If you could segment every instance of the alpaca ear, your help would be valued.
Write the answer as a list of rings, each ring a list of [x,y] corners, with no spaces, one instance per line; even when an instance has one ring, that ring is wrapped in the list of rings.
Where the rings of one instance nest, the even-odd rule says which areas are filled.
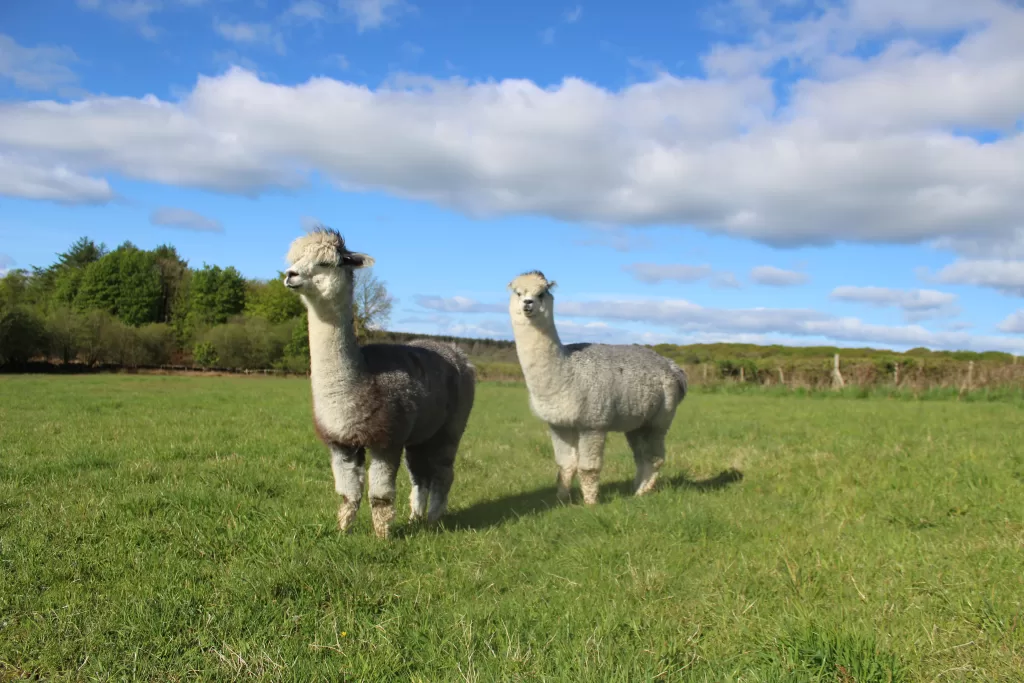
[[[375,261],[371,256],[365,254],[354,252],[346,252],[342,257],[341,263],[342,267],[361,268],[370,267],[374,265]]]
[[[548,292],[556,287],[557,283],[556,281],[550,281],[547,286]]]

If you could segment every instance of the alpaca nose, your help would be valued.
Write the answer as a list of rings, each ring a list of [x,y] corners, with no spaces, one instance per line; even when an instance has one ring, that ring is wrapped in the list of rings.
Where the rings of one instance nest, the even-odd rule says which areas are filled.
[[[534,303],[534,299],[528,298],[523,300],[523,306],[524,310],[528,311],[532,310]]]
[[[291,282],[292,278],[296,278],[299,274],[295,271],[290,269],[286,271],[284,279],[284,283],[286,287],[291,287],[296,286]]]

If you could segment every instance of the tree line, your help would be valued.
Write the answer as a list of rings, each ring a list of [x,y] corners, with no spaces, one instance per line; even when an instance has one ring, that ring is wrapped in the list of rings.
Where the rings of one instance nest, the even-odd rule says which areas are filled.
[[[299,372],[308,371],[309,361],[306,310],[297,295],[282,285],[283,272],[268,280],[246,278],[233,266],[204,265],[192,268],[170,244],[146,251],[127,241],[112,250],[83,236],[47,266],[9,271],[0,281],[0,366],[20,367],[32,360],[92,365],[107,364],[132,367],[174,364],[228,368],[275,368]],[[387,325],[394,302],[385,285],[366,269],[357,272],[355,297],[356,331],[364,338]]]
[[[236,268],[214,265],[190,266],[170,244],[144,251],[128,241],[112,250],[83,236],[47,266],[11,271],[0,279],[0,367],[18,368],[30,361],[133,367],[167,365],[237,369],[275,369],[304,373],[309,366],[306,310],[297,296],[282,285],[283,272],[270,280],[246,279]],[[735,382],[766,384],[779,381],[817,386],[830,382],[833,355],[839,352],[855,383],[903,382],[912,380],[930,385],[959,382],[969,361],[976,365],[979,377],[999,384],[1019,377],[1024,369],[1010,353],[911,349],[904,353],[868,348],[796,347],[725,343],[688,345],[660,344],[652,348],[687,368],[696,383]],[[355,313],[358,333],[362,341],[399,342],[422,336],[384,330],[394,304],[385,284],[373,276],[371,268],[356,271]],[[442,337],[470,354],[483,379],[522,379],[513,341]]]

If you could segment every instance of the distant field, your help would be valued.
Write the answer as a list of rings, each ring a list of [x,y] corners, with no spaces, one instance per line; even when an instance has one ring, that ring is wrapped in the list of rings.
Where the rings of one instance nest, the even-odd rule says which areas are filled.
[[[407,526],[408,481],[403,467],[396,538],[383,543],[372,536],[367,506],[350,536],[334,529],[337,501],[325,451],[313,437],[308,381],[302,379],[94,375],[86,376],[0,376],[0,682],[34,675],[53,680],[238,680],[591,681],[1020,681],[1024,659],[1024,404],[695,393],[680,406],[661,489],[642,500],[625,495],[634,468],[621,434],[609,439],[601,506],[556,506],[551,448],[541,424],[529,414],[523,386],[483,383],[460,457],[445,531]]]

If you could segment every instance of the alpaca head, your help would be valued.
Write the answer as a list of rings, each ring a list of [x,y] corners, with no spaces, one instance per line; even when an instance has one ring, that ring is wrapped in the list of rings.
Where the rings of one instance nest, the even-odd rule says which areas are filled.
[[[511,292],[509,306],[509,310],[513,324],[549,324],[553,322],[554,300],[550,290],[556,286],[555,281],[550,281],[539,271],[532,271],[521,275],[509,283],[508,287]]]
[[[298,238],[292,243],[287,256],[288,267],[284,280],[285,286],[298,292],[307,304],[323,301],[335,301],[352,291],[354,269],[372,266],[375,260],[367,255],[347,250],[343,237],[335,230],[318,225],[306,236]]]

